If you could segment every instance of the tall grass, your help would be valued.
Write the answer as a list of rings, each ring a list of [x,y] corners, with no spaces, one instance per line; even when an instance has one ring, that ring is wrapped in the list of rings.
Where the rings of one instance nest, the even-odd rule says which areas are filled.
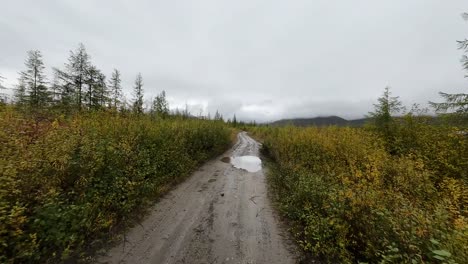
[[[468,188],[466,175],[468,171],[468,139],[454,128],[429,126],[422,123],[404,123],[396,132],[395,145],[399,150],[398,154],[391,155],[386,147],[386,140],[372,130],[357,128],[297,128],[293,127],[275,128],[259,127],[250,129],[253,134],[263,140],[265,153],[275,161],[269,179],[282,212],[294,223],[292,231],[304,251],[327,262],[354,263],[358,262],[381,263],[468,263]]]
[[[88,243],[104,236],[126,221],[135,210],[143,208],[168,189],[169,185],[178,181],[189,174],[198,164],[223,151],[230,145],[231,131],[221,122],[201,120],[154,120],[145,116],[122,116],[110,113],[89,113],[76,115],[72,117],[38,121],[6,108],[0,114],[0,263],[44,262],[48,259],[63,260],[78,254],[88,247]]]

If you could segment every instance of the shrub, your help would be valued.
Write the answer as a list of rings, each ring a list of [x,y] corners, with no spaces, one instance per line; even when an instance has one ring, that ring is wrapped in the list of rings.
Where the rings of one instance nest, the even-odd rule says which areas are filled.
[[[296,128],[292,127],[278,128],[251,128],[252,133],[264,141],[264,150],[275,162],[269,179],[282,211],[293,223],[293,233],[304,251],[330,262],[353,263],[359,262],[380,263],[430,263],[451,262],[466,263],[468,259],[468,223],[467,219],[468,187],[463,172],[468,152],[463,152],[466,148],[466,138],[455,135],[451,129],[425,126],[415,132],[403,127],[400,133],[416,133],[415,146],[401,151],[399,155],[391,155],[386,147],[386,141],[378,134],[363,128]]]
[[[68,118],[45,119],[40,121],[22,115],[9,109],[0,112],[0,220],[0,263],[38,262],[50,259],[63,260],[83,252],[89,242],[107,235],[118,225],[124,223],[135,210],[143,208],[166,190],[168,185],[180,181],[202,162],[225,150],[230,144],[231,131],[223,123],[203,120],[177,120],[173,119],[153,121],[149,117],[121,116],[105,112],[81,114]]]

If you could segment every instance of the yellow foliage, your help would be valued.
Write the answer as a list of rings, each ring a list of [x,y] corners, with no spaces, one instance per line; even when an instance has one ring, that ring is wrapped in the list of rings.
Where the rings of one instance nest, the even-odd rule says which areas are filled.
[[[269,178],[284,214],[294,222],[294,233],[303,249],[331,262],[353,263],[357,262],[382,263],[439,263],[438,258],[443,257],[449,262],[468,263],[467,213],[468,203],[466,169],[468,151],[466,138],[454,133],[452,128],[413,124],[413,127],[396,126],[397,144],[391,147],[394,154],[388,152],[388,142],[379,134],[364,128],[313,127],[307,128],[285,127],[281,128],[263,127],[250,128],[253,135],[262,140],[265,154],[274,160],[273,169]],[[449,253],[450,257],[436,255]]]
[[[155,121],[145,116],[121,116],[110,113],[83,113],[72,117],[37,120],[6,108],[0,114],[0,263],[43,263],[52,256],[64,260],[81,252],[89,241],[106,235],[118,225],[124,224],[133,211],[143,208],[163,192],[167,191],[169,185],[179,181],[200,163],[225,150],[230,144],[231,130],[220,121],[169,119]]]

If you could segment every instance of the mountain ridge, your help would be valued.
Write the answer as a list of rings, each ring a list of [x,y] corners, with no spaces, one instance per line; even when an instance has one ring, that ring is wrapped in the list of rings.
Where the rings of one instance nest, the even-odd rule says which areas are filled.
[[[331,116],[321,116],[309,118],[294,118],[282,119],[271,122],[268,124],[275,126],[293,125],[296,126],[329,126],[333,125],[340,126],[361,126],[370,120],[370,118],[366,118],[354,119],[348,120],[338,116],[333,115]]]

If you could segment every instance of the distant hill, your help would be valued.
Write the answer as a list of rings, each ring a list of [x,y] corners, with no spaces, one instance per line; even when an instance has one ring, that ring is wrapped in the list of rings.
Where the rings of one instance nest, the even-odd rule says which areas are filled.
[[[329,126],[333,125],[340,126],[361,126],[365,124],[370,118],[366,118],[351,120],[347,120],[343,118],[336,116],[329,116],[327,117],[303,118],[284,119],[272,122],[270,125],[277,126],[291,125],[300,126]]]

